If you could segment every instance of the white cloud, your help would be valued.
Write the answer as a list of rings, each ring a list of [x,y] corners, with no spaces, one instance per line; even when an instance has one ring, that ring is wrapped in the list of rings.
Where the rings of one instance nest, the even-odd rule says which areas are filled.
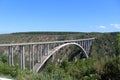
[[[107,27],[105,26],[99,26],[99,28],[105,29]]]
[[[109,24],[115,28],[120,29],[120,24]]]

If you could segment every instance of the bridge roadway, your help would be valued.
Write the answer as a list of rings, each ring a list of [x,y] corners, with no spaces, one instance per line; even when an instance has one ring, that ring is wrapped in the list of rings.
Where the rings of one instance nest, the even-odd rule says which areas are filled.
[[[14,64],[14,58],[13,60],[14,56],[13,55],[14,49],[12,48],[18,46],[20,51],[19,50],[20,54],[20,65],[21,69],[25,69],[26,64],[25,63],[25,54],[28,54],[29,56],[29,68],[28,68],[29,70],[34,72],[38,72],[39,70],[50,57],[53,56],[54,58],[54,53],[61,49],[62,48],[69,45],[75,45],[77,46],[82,50],[86,57],[88,57],[90,53],[90,49],[93,41],[95,38],[88,38],[86,39],[69,40],[59,41],[41,42],[25,43],[16,43],[12,44],[14,43],[10,44],[0,44],[0,47],[7,47],[8,49],[8,62],[9,66],[15,65]],[[25,48],[27,46],[29,46],[28,51],[28,53],[26,53]],[[34,57],[37,56],[37,58]],[[36,59],[37,61],[37,62],[35,61]],[[38,51],[35,51],[36,50]]]
[[[54,41],[44,42],[38,42],[26,43],[17,43],[5,44],[0,44],[0,47],[4,47],[13,46],[20,46],[20,45],[24,46],[31,45],[44,44],[57,43],[64,43],[68,42],[66,43],[70,42],[83,41],[90,40],[94,40],[96,38],[86,38],[88,39],[83,39],[71,40],[58,41]]]

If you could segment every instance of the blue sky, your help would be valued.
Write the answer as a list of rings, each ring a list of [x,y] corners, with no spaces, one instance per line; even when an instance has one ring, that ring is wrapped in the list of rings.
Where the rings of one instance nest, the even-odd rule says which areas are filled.
[[[111,32],[120,31],[120,0],[0,0],[0,34],[5,33],[20,32],[39,31],[66,31],[71,32],[69,31],[76,32]]]

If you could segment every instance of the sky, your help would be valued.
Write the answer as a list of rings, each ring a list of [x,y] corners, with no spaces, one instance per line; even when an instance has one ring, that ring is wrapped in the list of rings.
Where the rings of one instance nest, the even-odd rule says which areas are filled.
[[[6,33],[23,32],[43,31],[49,31],[54,32],[52,31],[59,32],[116,32],[120,31],[120,0],[0,0],[0,34]]]

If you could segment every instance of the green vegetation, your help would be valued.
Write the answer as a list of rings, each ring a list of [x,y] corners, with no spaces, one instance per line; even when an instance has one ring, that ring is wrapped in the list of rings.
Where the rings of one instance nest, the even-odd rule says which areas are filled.
[[[0,55],[0,62],[6,63],[7,61],[7,56],[2,54],[1,52]]]
[[[7,58],[5,55],[1,54],[0,55],[0,76],[4,76],[8,77],[13,78],[16,80],[119,80],[120,78],[120,33],[73,33],[66,34],[64,33],[61,34],[57,33],[51,34],[49,33],[48,39],[52,37],[49,35],[55,35],[57,40],[61,40],[75,38],[75,39],[91,37],[96,37],[96,39],[93,44],[91,52],[92,52],[91,57],[87,59],[81,59],[76,61],[72,61],[70,62],[67,57],[64,58],[62,62],[59,66],[52,63],[46,64],[45,68],[38,73],[32,73],[27,70],[20,70],[18,66],[20,65],[17,65],[10,67],[7,66]],[[41,35],[46,35],[48,34],[38,33],[15,33],[11,35],[14,36],[19,35],[24,37],[21,38],[23,39],[27,41],[27,40],[24,36],[27,36],[32,40],[35,41],[36,37],[40,36]],[[58,37],[57,37],[58,35],[63,35]],[[34,36],[33,36],[30,35],[35,35],[35,38]],[[17,41],[17,37],[15,42],[16,42]],[[1,40],[3,39],[1,38],[0,38]],[[29,34],[30,36],[28,36]],[[43,39],[45,39],[44,37]],[[55,38],[54,39],[55,41]]]
[[[100,60],[98,60],[91,58],[79,60],[75,62],[68,62],[68,59],[64,59],[62,63],[61,62],[61,66],[57,66],[53,64],[48,64],[44,70],[39,73],[32,73],[27,70],[21,70],[16,66],[13,67],[9,67],[5,64],[0,65],[0,75],[3,75],[9,77],[15,78],[17,80],[69,80],[67,79],[72,80],[97,80],[95,79],[100,80],[119,80],[120,76],[120,57],[116,57],[112,58],[104,58]]]

